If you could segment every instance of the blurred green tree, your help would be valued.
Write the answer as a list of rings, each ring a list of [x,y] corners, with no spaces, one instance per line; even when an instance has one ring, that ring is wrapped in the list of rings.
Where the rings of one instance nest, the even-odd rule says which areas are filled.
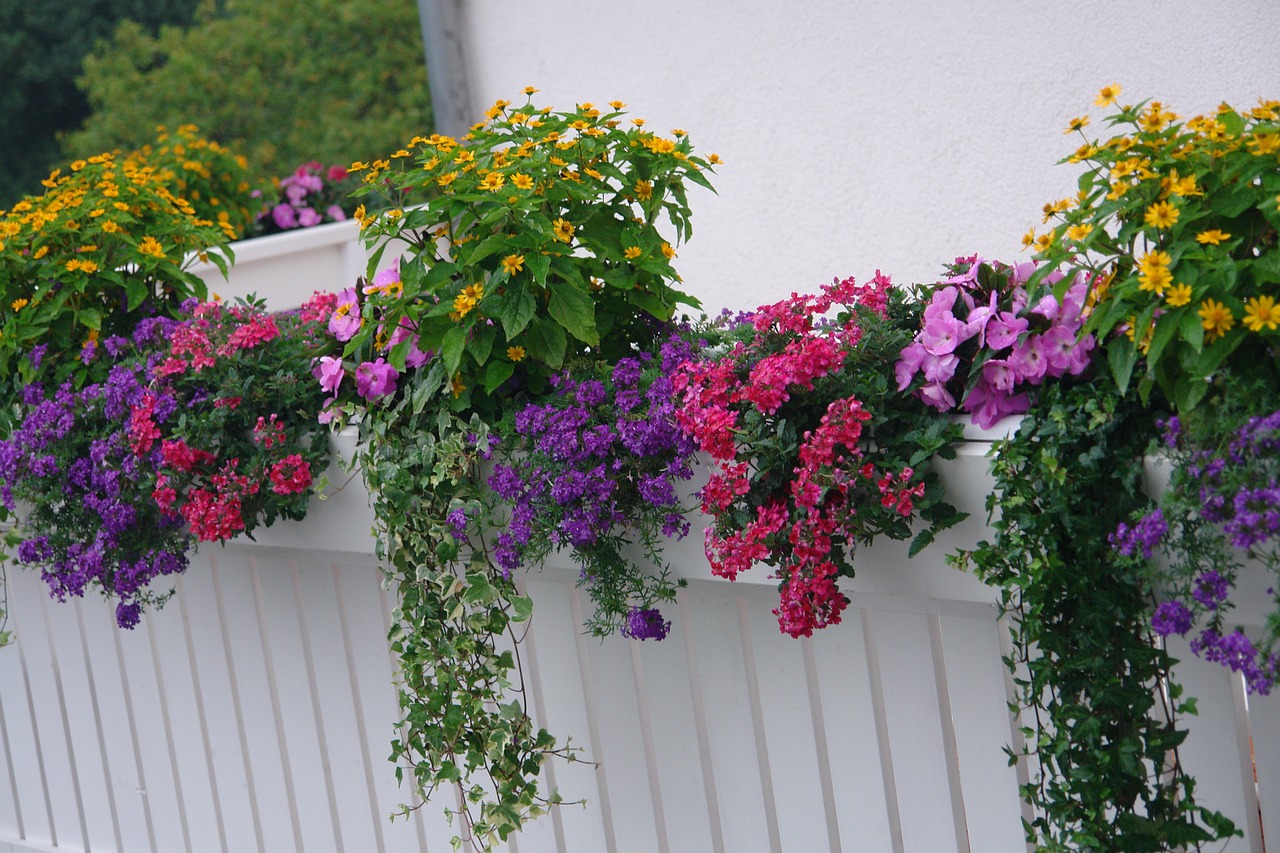
[[[191,28],[163,27],[153,36],[139,23],[122,22],[110,40],[98,44],[86,57],[79,82],[94,109],[80,129],[62,137],[65,158],[82,157],[118,147],[133,149],[152,139],[157,125],[197,124],[202,134],[246,155],[252,175],[263,180],[288,174],[304,161],[321,160],[327,165],[385,156],[406,143],[414,134],[430,131],[432,115],[416,0],[269,0],[202,0]]]
[[[186,25],[192,20],[198,0],[0,0],[0,68],[4,68],[0,94],[0,204],[3,209],[23,195],[40,191],[40,182],[61,159],[56,134],[77,128],[90,112],[89,102],[75,84],[84,57],[98,40],[109,37],[121,19],[135,20],[143,32],[155,32],[161,24]]]

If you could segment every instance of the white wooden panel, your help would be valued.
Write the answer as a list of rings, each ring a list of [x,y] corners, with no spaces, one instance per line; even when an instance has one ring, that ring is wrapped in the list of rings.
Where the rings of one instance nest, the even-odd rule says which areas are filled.
[[[610,796],[610,809],[619,853],[660,850],[660,837],[649,786],[643,781],[646,756],[629,651],[625,639],[610,638],[603,641],[583,636],[579,641],[585,648],[596,700],[597,724],[603,749],[594,757],[600,764]],[[576,624],[581,624],[584,610],[590,603],[581,591],[572,589],[571,600]]]
[[[754,682],[758,690],[764,740],[767,744],[779,838],[783,849],[821,849],[828,845],[823,790],[820,782],[802,645],[780,632],[776,617],[770,612],[776,602],[751,598],[747,607],[747,622],[750,627],[750,643],[744,642],[744,655],[747,649],[754,653],[745,666],[755,668],[754,680],[748,673],[748,684]],[[739,606],[740,618],[745,609]],[[748,629],[743,625],[744,636]]]
[[[938,697],[936,691],[928,619],[924,613],[877,611],[871,619],[880,666],[905,853],[936,853],[958,850],[952,819],[952,806]],[[868,619],[871,611],[864,610],[863,619]]]
[[[1257,783],[1260,805],[1262,830],[1265,838],[1280,838],[1280,695],[1274,694],[1270,696],[1249,696],[1248,701],[1248,712],[1251,729],[1250,744],[1257,774]]]
[[[536,661],[544,718],[540,716],[539,723],[561,738],[572,736],[572,746],[582,750],[573,762],[555,761],[555,780],[565,801],[585,801],[583,806],[572,805],[558,810],[565,850],[617,851],[616,841],[606,829],[611,827],[611,804],[596,783],[604,778],[591,747],[592,718],[595,712],[594,699],[585,687],[578,654],[576,634],[581,630],[573,619],[568,585],[542,579],[541,574],[529,577],[528,592],[536,602],[530,632],[536,643]],[[521,839],[522,848],[532,848]]]
[[[294,562],[289,568],[300,594],[299,610],[306,623],[306,641],[314,674],[315,690],[321,699],[319,711],[322,726],[323,748],[321,756],[331,787],[338,830],[334,849],[351,852],[387,853],[381,830],[387,819],[371,796],[372,759],[368,761],[370,773],[366,773],[366,759],[371,759],[358,736],[364,730],[363,721],[356,711],[356,697],[351,683],[335,581],[335,568],[330,565]],[[390,771],[390,764],[380,755],[379,771]]]
[[[280,755],[291,811],[288,816],[299,850],[330,849],[341,843],[341,835],[333,809],[334,797],[331,777],[326,768],[326,750],[322,748],[321,732],[325,701],[313,688],[314,663],[310,661],[299,617],[292,567],[288,559],[273,556],[269,553],[255,560],[251,568],[254,581],[259,627],[267,657],[277,736],[283,738]],[[326,578],[321,565],[317,580],[323,582]]]
[[[967,817],[967,831],[972,851],[1020,851],[1025,849],[1017,775],[1003,751],[1009,740],[1009,725],[1003,663],[998,632],[1004,629],[995,622],[993,607],[991,618],[941,616],[947,687],[956,737],[957,755]]]
[[[5,712],[5,693],[0,689],[0,755],[5,757],[6,768],[0,769],[0,837],[21,838],[24,833],[19,801],[17,776],[9,732],[13,719]],[[0,655],[0,685],[13,685],[19,683],[14,677],[14,672],[7,662],[12,661],[16,663],[16,655]],[[24,698],[21,694],[12,691],[9,695],[10,700],[16,703]]]
[[[379,575],[357,566],[344,566],[341,574],[342,586],[340,594],[349,621],[351,658],[356,667],[356,689],[364,703],[366,717],[365,748],[369,751],[379,807],[385,816],[398,811],[401,804],[412,803],[410,789],[398,787],[393,772],[387,772],[390,739],[395,735],[395,722],[400,718],[397,695],[392,676],[394,668],[386,640],[392,605],[392,596],[379,588]],[[422,806],[407,819],[397,818],[387,825],[385,835],[388,851],[423,850],[433,853],[451,850],[450,840],[462,830],[459,826],[447,824],[440,812],[446,802],[456,808],[456,797],[442,798]]]
[[[1181,717],[1179,723],[1191,732],[1178,751],[1185,770],[1196,777],[1196,799],[1199,804],[1222,812],[1246,833],[1244,840],[1233,842],[1252,853],[1262,853],[1262,847],[1256,831],[1250,833],[1249,811],[1256,813],[1256,800],[1251,790],[1247,799],[1243,779],[1252,777],[1252,768],[1241,765],[1239,739],[1248,735],[1236,729],[1232,682],[1239,677],[1225,667],[1196,658],[1183,638],[1169,637],[1168,647],[1170,654],[1179,660],[1173,674],[1175,680],[1184,687],[1185,695],[1197,698],[1198,715]]]
[[[748,691],[737,600],[738,589],[692,584],[687,598],[692,624],[689,628],[695,639],[703,701],[708,721],[708,738],[726,850],[745,853],[771,850],[777,836],[776,821],[770,807],[772,792],[766,797],[753,721],[752,702]]]
[[[51,816],[50,844],[66,845],[72,849],[85,846],[87,833],[84,826],[77,762],[79,756],[74,754],[68,732],[59,678],[48,637],[47,612],[44,592],[36,577],[37,584],[16,585],[10,600],[15,632],[21,632],[25,639],[20,642],[18,650],[31,694],[31,711],[44,768]]]
[[[648,763],[648,780],[654,801],[661,797],[665,829],[671,851],[710,850],[714,847],[708,817],[707,789],[698,757],[699,747],[688,663],[683,642],[684,626],[680,624],[678,605],[663,605],[664,616],[673,622],[672,633],[662,641],[628,641],[643,720],[642,733],[648,737],[647,750],[652,756]]]
[[[203,836],[196,831],[198,803],[190,811],[193,844],[214,846],[213,837],[230,850],[252,851],[261,849],[255,781],[242,733],[243,723],[242,713],[221,624],[212,568],[207,557],[195,560],[180,581],[176,603],[181,607],[186,636],[158,637],[161,659],[165,664],[166,679],[178,676],[170,666],[185,643],[188,661],[183,663],[190,666],[200,741],[205,750],[211,789],[215,797],[208,805],[217,815],[217,836]],[[184,783],[201,769],[184,763],[192,754],[178,747]]]
[[[170,697],[161,691],[152,650],[152,626],[157,621],[181,622],[179,608],[175,602],[169,610],[151,614],[136,628],[130,631],[122,631],[115,627],[110,609],[85,603],[86,624],[97,618],[102,632],[110,635],[101,642],[112,648],[119,663],[119,692],[132,727],[130,735],[138,777],[144,788],[138,795],[144,807],[151,844],[157,853],[175,849],[193,849],[186,816],[187,807],[176,772],[172,724],[167,711]]]
[[[812,643],[824,713],[834,795],[842,849],[859,853],[889,853],[893,849],[867,661],[859,609],[849,608],[838,628],[815,633]]]
[[[94,711],[98,744],[105,766],[105,788],[111,812],[103,817],[114,837],[116,849],[135,851],[154,850],[154,832],[151,826],[149,806],[145,798],[146,785],[136,744],[131,697],[126,696],[122,676],[122,663],[113,640],[119,632],[109,610],[93,599],[87,602],[77,601],[72,608],[59,608],[60,630],[67,631],[71,626],[64,624],[73,618],[77,625],[87,669],[90,702]]]
[[[53,821],[41,746],[32,709],[33,698],[25,671],[25,643],[21,643],[0,651],[0,699],[3,703],[3,722],[8,773],[3,777],[6,785],[12,784],[15,818],[20,817],[15,837],[51,842]],[[27,600],[26,589],[40,583],[38,578],[10,569],[7,588],[10,611],[9,629],[15,630],[19,624],[35,626],[34,611],[28,611],[27,619],[20,619],[13,610]]]

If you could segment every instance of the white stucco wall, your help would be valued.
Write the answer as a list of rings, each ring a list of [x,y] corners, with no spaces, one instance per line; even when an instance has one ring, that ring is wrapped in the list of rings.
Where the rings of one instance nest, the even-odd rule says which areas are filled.
[[[878,266],[899,282],[933,279],[942,263],[962,253],[1014,259],[1045,202],[1074,192],[1074,167],[1053,165],[1081,142],[1061,132],[1071,117],[1087,112],[1099,87],[1119,81],[1125,103],[1154,96],[1184,116],[1212,110],[1222,99],[1247,108],[1261,96],[1280,98],[1280,3],[1265,0],[1220,2],[1079,0],[1075,3],[888,0],[813,0],[785,3],[762,0],[645,0],[628,4],[589,0],[471,0],[462,4],[467,66],[475,117],[497,98],[517,99],[524,85],[539,86],[541,103],[559,107],[621,99],[654,129],[685,128],[702,153],[718,152],[725,161],[715,180],[720,195],[691,191],[695,235],[678,260],[686,285],[710,307],[746,308],[827,282],[834,275],[868,278]]]

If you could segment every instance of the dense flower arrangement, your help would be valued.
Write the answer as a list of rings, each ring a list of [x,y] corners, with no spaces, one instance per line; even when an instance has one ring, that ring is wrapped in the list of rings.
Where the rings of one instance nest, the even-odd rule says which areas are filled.
[[[413,247],[413,261],[402,269],[404,289],[375,297],[387,310],[386,330],[406,325],[419,336],[422,348],[440,354],[457,409],[487,409],[486,399],[513,378],[536,394],[571,355],[588,347],[611,362],[627,355],[633,342],[648,342],[654,334],[646,318],[669,320],[678,306],[695,302],[675,286],[674,246],[691,235],[685,182],[709,186],[706,173],[718,159],[697,157],[683,129],[667,137],[645,130],[641,118],[624,127],[621,102],[611,102],[605,110],[586,102],[565,113],[533,105],[531,87],[522,106],[499,100],[462,140],[442,136],[418,137],[387,160],[353,164],[350,171],[361,174],[366,196],[391,190],[387,209],[374,215],[361,206],[356,212],[366,240],[386,244],[399,239]],[[345,353],[373,352],[401,371],[410,346],[377,339],[379,326],[365,325],[351,338]],[[426,204],[408,210],[407,202],[426,193]],[[659,226],[669,225],[675,232],[664,236]]]
[[[294,172],[278,181],[276,198],[265,201],[253,221],[251,236],[265,235],[332,222],[346,221],[352,209],[348,200],[349,193],[358,184],[350,178],[347,168],[340,165],[323,166],[319,161],[309,161],[298,166]],[[261,191],[255,191],[254,197],[262,197]]]
[[[1026,413],[1030,407],[1028,389],[1063,376],[1078,376],[1089,366],[1094,337],[1083,333],[1086,286],[1082,276],[1069,283],[1060,299],[1049,293],[1030,306],[1026,285],[1036,268],[1031,262],[1010,266],[997,262],[987,262],[975,257],[958,258],[945,279],[929,291],[921,329],[912,343],[902,350],[896,369],[899,392],[914,388],[915,395],[943,413],[959,408],[971,413],[975,424],[987,429],[1004,416]],[[1044,279],[1046,284],[1056,284],[1061,275],[1052,273]],[[924,384],[913,381],[922,375]]]
[[[695,449],[711,457],[713,474],[696,494],[711,522],[704,539],[713,573],[729,579],[764,563],[779,583],[779,627],[797,638],[841,621],[857,546],[884,534],[921,548],[961,517],[944,499],[932,464],[962,432],[947,413],[962,409],[984,428],[1008,413],[1029,417],[994,453],[993,538],[956,558],[998,589],[1010,618],[1015,697],[1027,720],[1029,839],[1056,849],[1160,850],[1232,835],[1230,822],[1194,802],[1194,782],[1178,764],[1178,715],[1191,707],[1170,679],[1171,657],[1149,634],[1189,634],[1196,651],[1244,673],[1252,690],[1267,693],[1277,676],[1276,621],[1260,639],[1225,626],[1240,550],[1277,568],[1277,363],[1273,345],[1280,312],[1264,289],[1276,280],[1277,104],[1180,123],[1158,102],[1123,108],[1111,120],[1135,133],[1087,144],[1068,160],[1089,165],[1078,197],[1046,206],[1052,232],[1026,235],[1042,263],[1013,266],[961,257],[938,283],[904,293],[879,274],[861,287],[850,278],[739,316],[673,328],[684,295],[671,261],[690,232],[687,184],[705,185],[715,159],[696,156],[684,130],[665,137],[624,121],[621,103],[559,111],[499,101],[464,138],[419,137],[387,159],[350,166],[368,203],[352,213],[375,252],[368,279],[286,316],[187,299],[203,290],[182,264],[235,234],[235,217],[217,187],[232,175],[200,162],[226,153],[183,135],[137,155],[97,157],[50,179],[50,192],[0,219],[0,361],[23,417],[0,447],[0,506],[29,505],[16,556],[41,570],[58,598],[97,588],[116,598],[123,627],[165,596],[147,583],[183,570],[190,547],[301,514],[325,457],[318,424],[360,424],[360,464],[379,517],[378,552],[399,601],[389,638],[400,663],[401,724],[391,754],[422,799],[455,787],[470,844],[486,850],[561,799],[539,786],[545,760],[575,752],[529,718],[519,673],[522,631],[533,610],[514,573],[566,548],[580,563],[595,632],[661,640],[672,628],[657,606],[676,592],[659,556],[662,539],[689,531],[677,484],[690,478]],[[268,225],[284,229],[317,218],[327,173],[307,163],[283,182]],[[1156,510],[1137,485],[1142,452],[1166,401],[1177,411],[1164,430],[1176,469],[1165,503]],[[403,265],[380,263],[392,240],[411,246]]]
[[[477,849],[500,841],[560,798],[539,788],[543,761],[572,752],[529,718],[517,676],[521,624],[531,616],[532,602],[517,590],[512,568],[543,557],[535,533],[524,539],[521,524],[559,531],[587,568],[583,581],[597,602],[596,624],[642,638],[665,634],[666,623],[651,605],[669,590],[669,581],[642,576],[617,545],[628,536],[621,525],[606,527],[594,543],[566,533],[560,513],[588,512],[589,492],[562,486],[548,503],[510,479],[497,485],[515,502],[508,510],[496,507],[479,468],[498,442],[537,458],[548,421],[577,417],[552,380],[596,410],[587,417],[604,417],[591,377],[560,378],[566,365],[608,364],[658,353],[677,307],[695,302],[676,287],[675,246],[690,236],[687,184],[708,185],[709,160],[695,155],[685,131],[656,135],[638,118],[625,128],[619,101],[605,111],[587,103],[560,113],[527,101],[520,107],[499,100],[465,137],[421,136],[386,159],[350,166],[365,184],[357,193],[370,201],[355,210],[365,241],[375,246],[369,281],[340,294],[327,324],[335,343],[315,364],[315,375],[329,396],[322,417],[332,423],[359,422],[362,442],[357,455],[380,520],[379,553],[401,604],[389,636],[401,665],[402,730],[391,753],[424,799],[443,785],[461,784],[465,797],[458,810]],[[588,441],[620,468],[595,484],[621,500],[609,517],[635,509],[635,498],[667,500],[655,476],[683,453],[675,428],[643,449],[630,447],[649,426],[621,425],[611,416],[616,442],[598,429]],[[662,414],[664,384],[657,379],[643,387],[650,414]],[[380,268],[383,251],[393,243],[410,247],[400,267]],[[516,517],[512,539],[497,544],[489,534],[511,512]],[[562,409],[539,425],[530,404]],[[640,387],[618,386],[610,374],[614,405]],[[508,412],[521,413],[503,437],[494,432]],[[593,468],[565,473],[568,485],[582,480]],[[588,460],[570,454],[554,461],[571,467]],[[642,515],[638,530],[641,549],[650,528]],[[540,519],[524,518],[528,504],[538,504]],[[627,482],[628,473],[650,478],[643,485]]]
[[[249,305],[228,306],[190,301],[183,308],[183,320],[157,316],[140,321],[130,337],[112,336],[82,355],[106,378],[77,389],[68,381],[49,389],[35,382],[24,390],[22,419],[0,447],[0,500],[11,513],[23,502],[17,561],[38,568],[59,601],[95,589],[119,601],[115,615],[122,628],[137,625],[143,607],[162,603],[168,594],[149,589],[153,579],[183,571],[195,542],[220,542],[280,518],[302,518],[310,491],[327,461],[327,447],[315,416],[322,396],[306,372],[305,352],[318,328],[315,303],[298,315],[271,315]],[[38,346],[31,357],[37,364],[48,355]]]
[[[135,323],[148,312],[173,312],[185,298],[206,296],[205,285],[187,267],[199,257],[208,258],[224,269],[229,258],[227,242],[236,238],[243,223],[237,213],[248,193],[243,164],[219,146],[196,137],[192,128],[181,128],[174,137],[163,133],[156,147],[129,154],[101,154],[52,173],[43,196],[22,199],[0,217],[0,404],[0,434],[4,434],[9,405],[18,400],[26,383],[39,380],[55,387],[71,376],[78,387],[88,375],[87,364],[99,343],[114,336],[130,336]],[[33,352],[45,353],[45,358],[32,359]]]
[[[664,538],[686,536],[690,526],[677,492],[678,483],[692,479],[695,444],[675,423],[676,402],[670,375],[693,355],[690,344],[675,335],[662,346],[657,358],[646,351],[610,366],[591,363],[552,377],[553,392],[546,403],[532,402],[499,426],[512,462],[498,464],[488,482],[496,497],[512,505],[510,517],[491,554],[505,575],[527,564],[539,565],[554,548],[570,547],[582,566],[582,580],[596,606],[587,628],[601,636],[617,632],[635,639],[664,639],[671,627],[654,605],[674,599],[676,584],[670,578],[660,551]],[[627,552],[634,546],[643,553],[643,567]]]
[[[1262,636],[1252,638],[1228,622],[1245,557],[1261,562],[1274,578],[1280,568],[1280,498],[1280,411],[1255,416],[1237,406],[1215,414],[1209,424],[1193,420],[1188,428],[1175,416],[1162,423],[1164,447],[1172,462],[1171,482],[1159,505],[1131,524],[1121,523],[1111,540],[1121,554],[1165,555],[1159,575],[1164,590],[1151,622],[1157,635],[1188,635],[1196,625],[1200,626],[1190,641],[1193,653],[1243,674],[1248,691],[1266,695],[1280,677],[1280,657],[1275,649],[1280,638],[1280,621],[1271,617]],[[1274,398],[1274,394],[1257,388],[1259,398]]]
[[[1115,131],[1107,140],[1088,139],[1066,161],[1083,166],[1078,197],[1045,205],[1045,221],[1056,223],[1049,232],[1024,238],[1053,269],[1089,275],[1093,300],[1099,304],[1087,327],[1101,337],[1122,328],[1127,335],[1107,338],[1108,360],[1120,386],[1125,387],[1137,364],[1143,389],[1156,382],[1181,411],[1191,411],[1212,387],[1208,380],[1228,361],[1242,377],[1275,386],[1280,380],[1274,349],[1280,334],[1280,310],[1272,288],[1280,276],[1279,208],[1280,174],[1275,165],[1280,146],[1280,101],[1264,101],[1244,112],[1223,104],[1215,114],[1182,120],[1161,101],[1119,106],[1105,120]],[[1116,105],[1118,85],[1099,93],[1099,106]],[[1083,132],[1089,118],[1074,119],[1069,130]]]
[[[791,636],[810,636],[815,629],[839,622],[847,601],[836,582],[853,574],[853,552],[858,542],[870,542],[878,533],[901,539],[911,536],[910,521],[918,514],[929,522],[913,547],[917,549],[963,517],[941,499],[941,488],[930,466],[935,453],[947,457],[961,429],[906,398],[894,400],[888,392],[895,358],[911,337],[915,317],[900,296],[891,296],[889,277],[878,274],[860,288],[852,278],[834,281],[818,295],[795,295],[736,321],[726,317],[718,342],[676,373],[675,387],[682,400],[675,417],[713,460],[714,472],[700,493],[703,511],[714,520],[706,532],[706,551],[713,573],[731,580],[757,562],[773,566],[780,583],[779,625]]]

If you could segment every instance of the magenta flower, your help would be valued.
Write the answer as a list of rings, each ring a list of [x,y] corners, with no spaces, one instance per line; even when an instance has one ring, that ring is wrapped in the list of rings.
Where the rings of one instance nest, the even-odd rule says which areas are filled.
[[[328,217],[331,221],[338,222],[343,221],[347,218],[345,213],[341,207],[335,204],[328,207],[325,212]]]
[[[290,229],[296,227],[298,223],[296,210],[291,205],[282,203],[277,205],[272,208],[271,214],[274,221],[277,226],[282,229]]]
[[[399,376],[398,372],[382,358],[378,358],[375,362],[364,362],[356,368],[355,376],[358,394],[368,400],[373,401],[396,391],[395,384]]]
[[[341,359],[333,356],[322,356],[312,368],[312,374],[319,382],[323,390],[335,395],[345,375],[345,371]]]
[[[355,288],[348,288],[339,293],[338,302],[328,324],[328,330],[340,341],[348,341],[357,333],[361,325],[360,312]]]
[[[299,211],[298,218],[298,223],[300,227],[311,227],[320,224],[322,217],[318,212],[309,207],[304,207]]]
[[[1024,318],[1018,317],[1012,312],[1004,311],[989,321],[986,328],[986,342],[990,348],[997,351],[1013,345],[1020,334],[1028,329],[1030,323]]]

